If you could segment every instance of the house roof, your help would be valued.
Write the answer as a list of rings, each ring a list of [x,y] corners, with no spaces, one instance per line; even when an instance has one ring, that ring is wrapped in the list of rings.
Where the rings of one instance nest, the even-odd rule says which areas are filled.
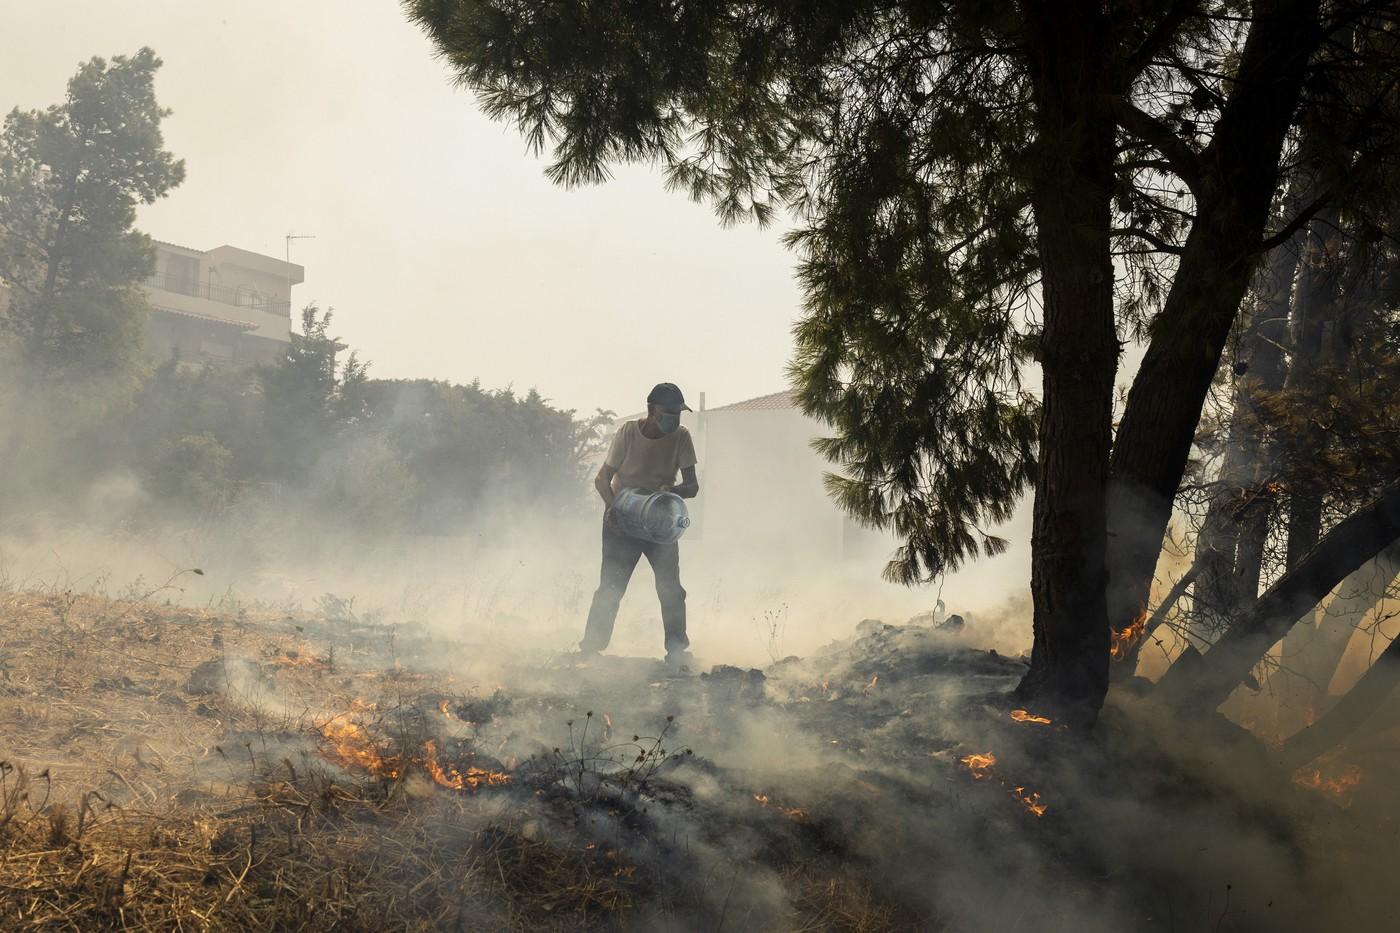
[[[798,407],[792,390],[785,390],[774,393],[734,403],[709,410],[709,412],[736,411],[784,410],[794,409]]]
[[[153,243],[198,254],[202,254],[206,251],[184,245],[162,240],[152,237],[151,239]]]
[[[241,331],[249,331],[256,330],[259,325],[251,323],[185,310],[181,310],[159,305],[152,304],[151,309],[156,312],[193,319],[221,326],[228,327]]]

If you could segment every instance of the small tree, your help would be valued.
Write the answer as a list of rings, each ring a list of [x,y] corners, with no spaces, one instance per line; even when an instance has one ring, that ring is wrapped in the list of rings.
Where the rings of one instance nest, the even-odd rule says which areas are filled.
[[[283,482],[304,479],[324,449],[343,427],[363,417],[368,365],[351,352],[342,363],[339,358],[347,346],[328,331],[334,314],[328,309],[323,315],[314,303],[302,310],[302,334],[293,334],[286,357],[276,363],[259,369],[258,376],[264,396],[264,471],[269,478]]]

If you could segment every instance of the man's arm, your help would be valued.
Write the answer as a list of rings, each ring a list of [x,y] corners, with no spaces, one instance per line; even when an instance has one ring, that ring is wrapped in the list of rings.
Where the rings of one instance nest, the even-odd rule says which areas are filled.
[[[595,478],[595,488],[605,504],[605,508],[610,510],[614,503],[614,492],[612,486],[613,477],[617,474],[617,469],[604,463]]]
[[[661,491],[669,491],[685,499],[695,498],[699,491],[699,485],[695,466],[690,466],[681,469],[682,482],[676,486],[663,487]]]

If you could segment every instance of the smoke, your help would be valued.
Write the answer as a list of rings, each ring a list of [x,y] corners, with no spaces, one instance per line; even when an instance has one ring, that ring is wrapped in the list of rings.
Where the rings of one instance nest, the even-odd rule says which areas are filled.
[[[579,638],[599,568],[598,514],[586,499],[573,511],[507,483],[490,486],[471,522],[445,534],[412,533],[385,521],[403,495],[384,448],[362,437],[324,451],[303,487],[245,489],[233,503],[172,502],[153,486],[152,474],[122,462],[91,471],[90,481],[11,510],[0,546],[0,567],[10,588],[47,588],[203,608],[227,618],[294,616],[348,651],[346,662],[439,672],[474,697],[510,697],[470,737],[520,768],[548,768],[565,808],[528,799],[483,797],[482,814],[563,848],[596,839],[675,887],[637,906],[636,923],[680,929],[779,928],[793,915],[809,916],[815,892],[890,927],[971,930],[1303,930],[1372,923],[1383,914],[1361,894],[1343,902],[1318,897],[1333,884],[1354,891],[1371,880],[1393,807],[1368,790],[1391,766],[1370,764],[1358,794],[1342,799],[1297,786],[1228,722],[1188,730],[1129,693],[1115,692],[1096,736],[1074,736],[1051,724],[1012,721],[1007,693],[1019,677],[1030,631],[1030,599],[1006,583],[1016,575],[982,568],[978,585],[909,592],[878,584],[879,549],[839,563],[722,537],[712,525],[681,544],[692,640],[702,676],[675,680],[662,671],[660,614],[645,561],[635,571],[608,656],[583,669],[563,657]],[[323,723],[344,709],[305,709],[253,658],[236,660],[212,649],[225,682],[213,703],[244,709],[255,722]],[[664,736],[665,762],[635,797],[617,796],[594,757],[632,737]],[[318,760],[306,739],[280,734],[264,751],[304,771]],[[969,754],[993,754],[997,763],[980,779],[959,762]],[[568,792],[569,765],[581,761],[585,777]],[[415,405],[396,408],[393,426],[407,427]],[[1329,854],[1341,852],[1354,876],[1341,877]]]

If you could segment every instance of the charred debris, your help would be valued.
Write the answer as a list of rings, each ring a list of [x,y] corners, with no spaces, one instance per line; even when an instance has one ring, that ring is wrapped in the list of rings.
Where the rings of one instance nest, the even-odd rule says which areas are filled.
[[[54,593],[6,597],[10,629],[0,710],[7,724],[0,910],[57,928],[168,929],[179,915],[203,918],[206,928],[291,925],[306,929],[971,929],[965,894],[1002,876],[1017,893],[985,909],[992,923],[1009,922],[1054,890],[1075,894],[1051,907],[1037,929],[1072,928],[1088,911],[1145,929],[1173,929],[1161,891],[1166,871],[1177,912],[1204,912],[1217,878],[1162,854],[1133,853],[1131,839],[1188,825],[1200,840],[1223,812],[1241,837],[1280,858],[1281,877],[1237,881],[1235,904],[1285,903],[1290,884],[1318,883],[1306,846],[1374,835],[1352,824],[1351,799],[1368,788],[1352,771],[1305,773],[1295,783],[1269,764],[1267,748],[1220,720],[1210,741],[1176,748],[1145,706],[1110,706],[1095,736],[1079,736],[1050,717],[1007,701],[1026,661],[970,646],[977,625],[887,624],[871,619],[809,658],[786,658],[762,670],[723,666],[677,678],[651,660],[604,657],[582,668],[568,659],[498,658],[481,668],[482,647],[450,643],[421,630],[271,613],[232,616]]]

